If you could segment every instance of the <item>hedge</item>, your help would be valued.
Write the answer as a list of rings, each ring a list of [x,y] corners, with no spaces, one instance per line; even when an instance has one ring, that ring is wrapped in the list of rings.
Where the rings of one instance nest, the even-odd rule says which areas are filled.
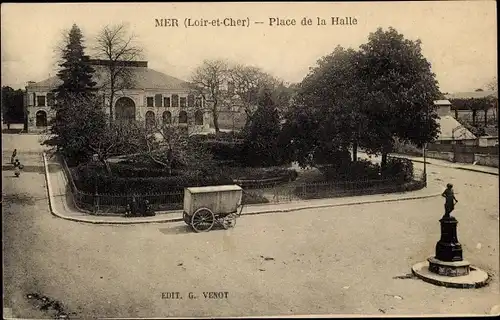
[[[77,188],[81,191],[89,193],[94,193],[97,187],[98,193],[113,194],[129,194],[136,193],[141,194],[177,192],[181,191],[186,187],[232,184],[232,179],[224,175],[215,175],[210,177],[206,177],[188,172],[183,175],[160,177],[128,177],[110,176],[91,166],[81,166],[71,169]]]

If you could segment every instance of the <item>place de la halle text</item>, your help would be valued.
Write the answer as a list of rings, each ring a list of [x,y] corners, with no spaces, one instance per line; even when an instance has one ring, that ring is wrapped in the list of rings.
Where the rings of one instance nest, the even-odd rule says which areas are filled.
[[[328,19],[322,18],[317,16],[316,19],[305,17],[300,20],[300,25],[306,26],[317,25],[323,26],[330,25],[348,26],[353,25],[357,25],[358,21],[355,17],[350,16],[342,17],[336,16]],[[269,18],[269,26],[292,26],[299,25],[296,19],[286,19],[275,17],[277,18]]]

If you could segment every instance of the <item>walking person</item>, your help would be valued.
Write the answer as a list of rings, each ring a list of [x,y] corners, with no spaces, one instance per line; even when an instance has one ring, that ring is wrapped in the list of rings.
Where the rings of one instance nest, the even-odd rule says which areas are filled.
[[[20,175],[20,171],[21,173],[22,166],[19,160],[17,158],[14,162],[14,169],[15,173],[14,171],[16,177],[19,177]]]
[[[445,206],[444,204],[445,209],[445,213],[444,217],[449,218],[451,213],[454,209],[455,204],[459,201],[455,198],[453,189],[453,185],[450,183],[448,183],[446,188],[442,194],[442,195],[445,199]]]
[[[14,149],[14,150],[11,157],[11,164],[14,164],[14,160],[17,155],[17,149]]]

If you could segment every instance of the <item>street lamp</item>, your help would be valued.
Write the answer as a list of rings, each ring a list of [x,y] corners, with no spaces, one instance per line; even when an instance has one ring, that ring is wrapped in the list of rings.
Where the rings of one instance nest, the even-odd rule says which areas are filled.
[[[427,143],[424,143],[423,149],[423,153],[424,165],[423,171],[424,187],[427,187],[427,179],[426,162],[426,155]]]

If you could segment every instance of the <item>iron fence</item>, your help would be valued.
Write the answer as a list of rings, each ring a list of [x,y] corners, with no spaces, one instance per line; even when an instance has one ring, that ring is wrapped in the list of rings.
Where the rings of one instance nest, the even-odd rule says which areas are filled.
[[[385,179],[307,183],[289,182],[281,182],[254,184],[244,187],[243,204],[268,203],[280,203],[312,199],[341,197],[410,191],[424,188],[426,178],[423,172],[415,168],[414,173],[414,179],[410,181],[404,181],[400,179]],[[89,193],[78,190],[66,161],[62,158],[63,169],[68,179],[69,187],[75,206],[79,209],[95,215],[120,215],[124,214],[128,203],[134,198],[138,201],[148,200],[152,207],[156,211],[179,210],[183,208],[184,191],[164,193],[126,194],[115,194]]]

